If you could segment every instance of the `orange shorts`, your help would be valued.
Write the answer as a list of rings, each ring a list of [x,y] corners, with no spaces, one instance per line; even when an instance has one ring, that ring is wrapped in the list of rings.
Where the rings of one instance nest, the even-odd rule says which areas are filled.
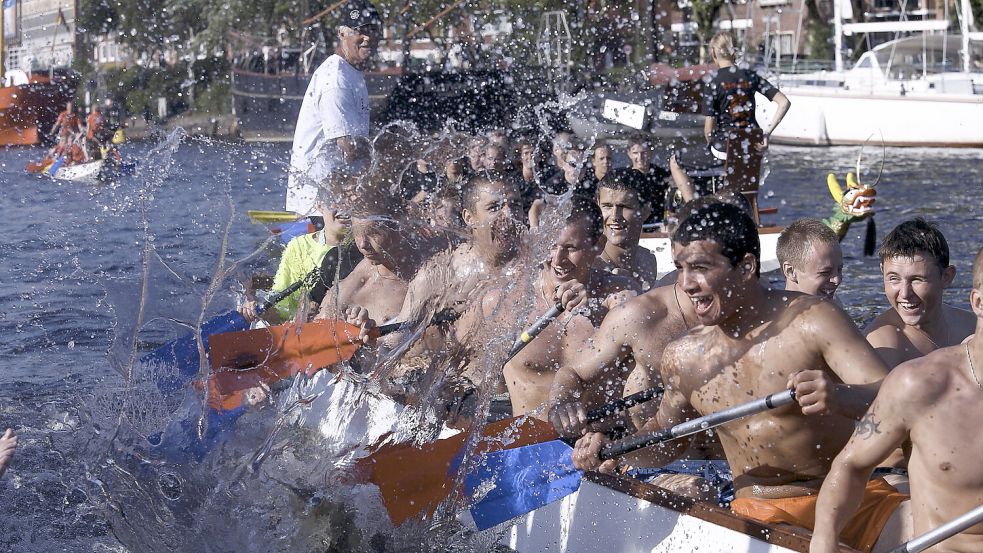
[[[863,501],[855,514],[848,522],[840,536],[842,542],[858,550],[869,553],[876,542],[883,528],[899,505],[910,497],[906,494],[902,494],[880,477],[869,482],[864,491]],[[766,523],[789,524],[806,528],[810,530],[814,529],[817,495],[777,499],[737,498],[731,505],[732,511],[739,515]]]

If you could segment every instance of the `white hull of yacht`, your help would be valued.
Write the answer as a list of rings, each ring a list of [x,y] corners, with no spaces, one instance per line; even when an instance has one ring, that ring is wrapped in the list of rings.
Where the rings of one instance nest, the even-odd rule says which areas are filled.
[[[639,242],[641,246],[647,248],[656,256],[658,277],[661,278],[675,269],[669,236],[664,233],[647,233],[642,236]],[[759,227],[761,273],[779,269],[777,255],[777,240],[784,227]]]
[[[897,94],[870,94],[829,87],[801,87],[782,89],[791,101],[791,107],[781,123],[772,134],[772,140],[777,143],[828,146],[832,145],[881,144],[892,146],[969,147],[983,147],[983,95],[969,94],[900,94],[900,85]],[[774,107],[767,102],[759,102],[759,121],[769,121]]]
[[[586,474],[578,492],[497,528],[504,534],[500,542],[518,553],[593,553],[605,551],[624,553],[690,553],[697,551],[704,553],[787,553],[808,551],[808,538],[796,531],[758,523],[739,517],[726,510],[707,504],[694,502],[645,483],[608,475]]]

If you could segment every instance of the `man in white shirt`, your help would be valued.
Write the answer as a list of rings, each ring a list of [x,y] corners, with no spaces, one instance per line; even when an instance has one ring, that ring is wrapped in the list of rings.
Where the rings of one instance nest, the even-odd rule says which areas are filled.
[[[341,21],[337,27],[338,43],[335,53],[326,59],[313,74],[305,95],[298,118],[294,137],[289,170],[286,209],[304,215],[314,214],[314,204],[319,186],[334,173],[340,170],[356,171],[367,164],[367,148],[357,140],[369,135],[369,98],[362,71],[374,55],[381,32],[381,20],[376,9],[372,4],[362,0],[353,0],[343,9]]]

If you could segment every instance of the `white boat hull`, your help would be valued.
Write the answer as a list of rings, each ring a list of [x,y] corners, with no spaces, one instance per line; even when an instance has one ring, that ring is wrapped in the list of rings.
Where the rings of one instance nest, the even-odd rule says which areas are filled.
[[[72,181],[93,182],[97,181],[105,160],[100,159],[95,161],[67,166],[60,167],[53,176],[55,179]]]
[[[661,233],[643,234],[639,244],[648,249],[656,256],[658,277],[661,278],[675,269],[674,262],[672,256],[670,240],[667,236]],[[782,227],[762,227],[759,231],[761,250],[761,272],[768,272],[779,269],[777,257],[777,243]]]
[[[579,491],[561,500],[498,527],[504,533],[501,543],[520,553],[596,553],[601,552],[636,553],[691,553],[695,551],[702,553],[788,553],[808,550],[808,539],[801,533],[743,519],[721,508],[688,500],[647,484],[613,476],[589,474],[584,478]]]
[[[961,94],[910,94],[890,93],[870,94],[831,87],[802,87],[782,89],[791,102],[791,107],[781,123],[772,134],[772,140],[777,143],[809,145],[852,145],[869,143],[896,146],[971,147],[983,147],[983,95]],[[758,121],[770,121],[775,106],[768,102],[758,101]]]

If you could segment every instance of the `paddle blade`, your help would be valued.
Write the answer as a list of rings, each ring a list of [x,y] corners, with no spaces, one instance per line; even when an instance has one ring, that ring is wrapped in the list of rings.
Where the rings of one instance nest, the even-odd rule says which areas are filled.
[[[198,373],[201,365],[196,334],[192,332],[159,347],[141,358],[142,364],[163,367],[173,367],[177,369],[176,373],[161,371],[162,375],[158,382],[159,389],[166,396],[183,389]],[[201,334],[206,353],[210,350],[211,337],[218,334],[249,329],[249,323],[238,311],[231,311],[210,319],[201,326]]]
[[[582,473],[574,468],[572,458],[572,447],[559,440],[485,454],[475,471],[467,475],[465,482],[467,492],[471,497],[481,497],[471,508],[471,513],[478,530],[485,530],[559,500],[577,491],[581,483]]]
[[[271,231],[278,236],[281,243],[286,244],[295,237],[316,232],[316,228],[308,220],[304,220],[288,223],[279,224],[271,228]]]
[[[359,469],[368,473],[370,481],[379,487],[384,504],[393,523],[399,526],[407,520],[429,516],[454,491],[455,471],[460,464],[469,435],[466,431],[454,436],[417,447],[412,444],[385,446],[359,461]],[[529,417],[519,417],[486,425],[474,449],[476,454],[523,446],[556,439],[556,434],[549,423]]]
[[[283,379],[292,377],[302,371],[310,376],[321,369],[350,359],[361,345],[356,342],[359,332],[359,328],[341,321],[331,320],[321,320],[308,323],[292,323],[246,331],[225,333],[211,337],[210,360],[216,389],[224,395],[263,384],[271,385]]]
[[[292,222],[296,221],[300,218],[296,213],[292,212],[253,210],[248,210],[247,214],[250,220],[257,223],[271,223]]]
[[[877,233],[875,220],[872,216],[867,223],[864,244],[864,256],[870,256],[874,255],[876,248]]]

